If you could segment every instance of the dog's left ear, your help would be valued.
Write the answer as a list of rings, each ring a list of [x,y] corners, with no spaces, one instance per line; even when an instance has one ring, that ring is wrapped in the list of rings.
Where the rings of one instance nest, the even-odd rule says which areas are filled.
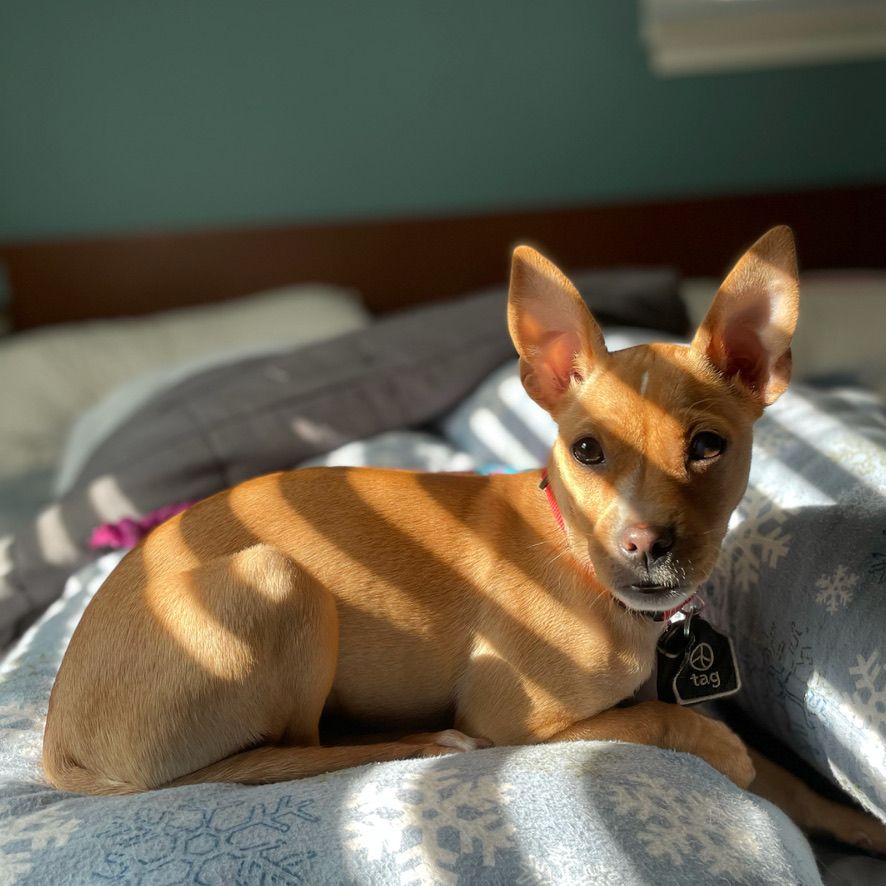
[[[752,393],[762,406],[770,405],[782,394],[790,381],[792,360],[790,346],[797,320],[799,304],[797,261],[792,231],[785,225],[768,230],[738,261],[721,286],[709,311],[694,337],[692,348],[701,353],[728,378],[736,380]]]
[[[601,330],[592,317],[577,289],[556,266],[531,247],[519,245],[513,253],[508,304],[508,322],[511,336],[520,356],[520,372],[524,388],[537,403],[550,412],[555,407],[574,379],[580,381],[588,375],[596,362],[605,358],[607,353]]]

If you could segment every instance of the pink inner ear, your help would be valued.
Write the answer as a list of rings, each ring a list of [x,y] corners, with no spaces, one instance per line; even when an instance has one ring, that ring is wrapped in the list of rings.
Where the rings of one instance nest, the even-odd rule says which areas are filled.
[[[541,345],[543,356],[543,361],[549,371],[549,382],[554,388],[553,393],[562,393],[566,388],[573,377],[581,379],[581,375],[577,370],[575,366],[576,357],[580,352],[581,347],[578,335],[567,331],[555,331],[546,334],[543,339]]]
[[[769,374],[769,355],[758,332],[760,310],[752,310],[732,319],[711,344],[720,352],[713,356],[715,362],[729,379],[738,375],[745,385],[755,391],[760,392],[765,388]]]

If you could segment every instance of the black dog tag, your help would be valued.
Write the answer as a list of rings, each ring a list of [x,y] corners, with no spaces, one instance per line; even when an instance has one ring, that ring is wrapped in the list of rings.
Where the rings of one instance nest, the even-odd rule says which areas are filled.
[[[688,621],[679,621],[672,625],[662,634],[657,647],[657,684],[658,698],[663,701],[689,705],[729,696],[740,690],[741,683],[731,638],[716,631],[705,619],[690,616]]]

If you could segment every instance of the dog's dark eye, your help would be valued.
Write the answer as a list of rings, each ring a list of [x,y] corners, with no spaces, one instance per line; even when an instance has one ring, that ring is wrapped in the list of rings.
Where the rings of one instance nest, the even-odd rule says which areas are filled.
[[[597,465],[602,463],[605,457],[600,443],[595,439],[591,437],[586,437],[580,439],[573,444],[572,449],[572,454],[579,463],[586,465]]]
[[[725,450],[727,445],[727,441],[719,435],[713,432],[706,431],[695,435],[690,444],[689,451],[689,457],[690,461],[702,461],[714,458],[722,454]]]

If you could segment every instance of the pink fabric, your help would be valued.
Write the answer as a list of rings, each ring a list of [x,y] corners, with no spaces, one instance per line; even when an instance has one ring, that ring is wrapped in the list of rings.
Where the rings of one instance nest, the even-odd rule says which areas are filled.
[[[195,502],[189,501],[164,507],[156,510],[139,519],[125,518],[115,522],[102,524],[93,530],[89,543],[90,548],[94,550],[114,550],[132,548],[154,528],[173,516],[189,508]]]

